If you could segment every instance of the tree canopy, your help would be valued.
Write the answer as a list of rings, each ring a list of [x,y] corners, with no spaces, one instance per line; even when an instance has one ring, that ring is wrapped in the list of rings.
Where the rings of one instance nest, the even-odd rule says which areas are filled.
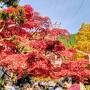
[[[76,51],[76,50],[73,46],[74,42],[74,38],[70,38],[75,36],[70,34],[66,29],[57,28],[53,28],[52,25],[52,23],[49,17],[43,16],[42,16],[37,12],[29,5],[24,5],[26,6],[21,6],[13,7],[11,6],[7,8],[2,9],[0,12],[0,65],[16,75],[17,79],[20,79],[24,74],[36,77],[41,77],[39,76],[45,77],[49,77],[55,79],[57,79],[61,77],[68,76],[76,75],[79,79],[81,81],[83,81],[90,77],[90,71],[87,67],[87,66],[89,63],[89,61],[85,59],[81,59],[78,61],[74,60],[74,55]]]

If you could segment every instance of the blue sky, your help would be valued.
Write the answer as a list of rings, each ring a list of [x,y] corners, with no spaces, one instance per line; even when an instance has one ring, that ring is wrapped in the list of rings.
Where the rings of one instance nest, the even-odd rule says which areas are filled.
[[[35,10],[39,12],[40,12],[41,15],[45,16],[49,16],[53,23],[57,22],[60,23],[61,23],[61,27],[64,28],[65,28],[71,33],[77,33],[79,29],[81,24],[84,23],[90,23],[90,0],[21,0],[20,3],[20,5],[30,4],[34,9]]]

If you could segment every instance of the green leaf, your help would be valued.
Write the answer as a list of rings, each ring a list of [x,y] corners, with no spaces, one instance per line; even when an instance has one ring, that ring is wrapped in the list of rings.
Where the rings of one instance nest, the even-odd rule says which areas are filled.
[[[74,46],[76,42],[75,39],[76,34],[72,34],[70,37],[69,42],[72,48]]]
[[[0,13],[0,18],[4,20],[5,20],[9,17],[9,13],[7,13],[3,11]]]
[[[63,36],[59,36],[58,40],[59,39],[67,48],[68,46],[68,40]]]
[[[4,81],[4,80],[0,78],[0,85],[3,85]]]
[[[75,38],[76,34],[73,34],[71,35],[69,40],[67,39],[63,36],[59,36],[58,40],[59,39],[67,48],[72,48],[75,44],[76,43]]]

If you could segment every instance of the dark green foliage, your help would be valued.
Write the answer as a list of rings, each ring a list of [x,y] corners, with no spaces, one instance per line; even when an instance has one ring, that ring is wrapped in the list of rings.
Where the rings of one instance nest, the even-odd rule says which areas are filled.
[[[3,7],[4,5],[8,7],[10,6],[14,6],[14,7],[18,6],[18,2],[21,0],[0,0],[0,3],[3,3]]]

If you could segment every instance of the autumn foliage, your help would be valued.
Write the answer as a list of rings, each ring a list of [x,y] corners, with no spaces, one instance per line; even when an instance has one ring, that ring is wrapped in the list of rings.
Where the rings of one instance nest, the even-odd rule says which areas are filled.
[[[42,16],[37,12],[36,13],[30,5],[26,5],[24,6],[10,7],[3,9],[2,10],[0,14],[0,66],[4,67],[5,68],[11,72],[15,73],[17,77],[17,79],[21,78],[24,74],[37,77],[38,76],[49,77],[55,79],[66,76],[71,76],[75,75],[81,80],[79,81],[83,81],[90,77],[90,71],[87,67],[88,63],[89,64],[88,60],[85,59],[77,61],[74,60],[74,54],[76,51],[76,49],[71,47],[71,48],[66,47],[64,43],[57,38],[60,36],[64,36],[66,40],[69,40],[70,36],[70,33],[65,29],[56,28],[52,28],[52,23],[50,19],[48,17]]]

